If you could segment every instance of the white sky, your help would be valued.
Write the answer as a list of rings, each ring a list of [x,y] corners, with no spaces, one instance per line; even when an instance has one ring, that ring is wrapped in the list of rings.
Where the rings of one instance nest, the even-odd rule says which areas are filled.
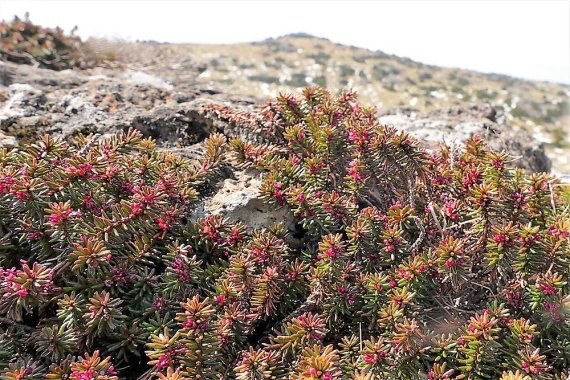
[[[347,1],[272,1],[223,1],[219,0],[201,1],[70,0],[60,1],[0,0],[0,19],[11,19],[14,14],[22,16],[28,10],[33,22],[48,26],[60,26],[68,31],[77,24],[80,37],[96,36],[117,37],[132,40],[154,40],[164,42],[223,43],[255,41],[294,32],[304,32],[328,38],[333,41],[412,58],[423,63],[472,69],[485,72],[502,73],[525,78],[570,83],[570,0],[502,1]]]

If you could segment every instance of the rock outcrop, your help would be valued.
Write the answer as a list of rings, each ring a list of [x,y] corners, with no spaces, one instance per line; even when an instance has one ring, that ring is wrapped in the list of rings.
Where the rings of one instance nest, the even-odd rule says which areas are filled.
[[[132,127],[157,140],[158,145],[193,158],[201,149],[201,143],[211,132],[221,132],[230,137],[242,133],[204,110],[211,101],[254,111],[257,105],[254,99],[221,93],[215,89],[198,87],[192,80],[205,68],[190,61],[178,64],[150,65],[146,69],[132,65],[81,70],[55,71],[10,63],[0,63],[0,146],[11,148],[21,143],[32,141],[40,135],[46,133],[66,138],[80,134],[96,133],[103,136],[125,130]],[[485,136],[492,148],[509,150],[517,159],[516,164],[529,170],[548,171],[550,167],[542,145],[535,143],[524,131],[510,130],[491,106],[475,105],[470,108],[452,108],[423,113],[408,109],[399,109],[379,115],[382,123],[404,129],[424,142],[428,148],[434,148],[441,142],[460,144],[473,134]],[[270,210],[261,202],[259,188],[261,181],[260,173],[228,166],[226,172],[216,182],[215,187],[197,207],[195,216],[222,213],[231,219],[240,221],[252,227],[263,227],[275,222],[281,222],[294,229],[294,219],[284,210]]]
[[[461,146],[470,136],[478,135],[484,138],[493,150],[504,150],[510,153],[514,165],[531,171],[546,172],[550,171],[551,163],[545,152],[543,144],[537,142],[526,132],[518,128],[511,127],[505,123],[504,117],[488,104],[474,104],[470,107],[451,107],[424,113],[411,109],[395,109],[380,115],[379,119],[381,123],[405,130],[422,142],[427,148],[435,149],[443,142],[449,145]]]

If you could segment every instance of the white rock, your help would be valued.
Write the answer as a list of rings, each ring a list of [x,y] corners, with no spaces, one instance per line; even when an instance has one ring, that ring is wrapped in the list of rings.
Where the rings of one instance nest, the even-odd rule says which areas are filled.
[[[143,85],[147,85],[163,89],[169,91],[173,90],[173,85],[159,77],[155,76],[139,71],[130,71],[125,74],[125,76],[128,82],[135,84]]]
[[[0,111],[0,122],[11,117],[27,116],[28,112],[26,109],[26,104],[29,99],[43,95],[41,91],[37,90],[29,84],[15,83],[8,86],[10,97],[6,102],[4,106]]]
[[[275,209],[267,205],[260,197],[260,188],[262,181],[261,175],[250,172],[235,172],[236,179],[226,179],[221,187],[213,197],[206,199],[203,203],[198,205],[195,217],[199,218],[205,215],[214,215],[221,214],[230,220],[236,222],[240,222],[251,228],[263,228],[275,223],[283,223],[288,229],[293,229],[293,216],[287,209]]]

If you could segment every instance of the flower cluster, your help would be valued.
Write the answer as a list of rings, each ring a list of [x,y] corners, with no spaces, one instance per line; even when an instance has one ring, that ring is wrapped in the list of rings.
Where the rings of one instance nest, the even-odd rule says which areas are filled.
[[[34,306],[40,305],[48,300],[51,294],[57,290],[55,287],[52,279],[54,274],[53,269],[49,269],[36,261],[31,268],[25,261],[21,261],[21,270],[14,267],[7,269],[0,268],[0,293],[2,301],[0,309],[9,315],[13,319],[18,321],[22,319],[22,315],[25,310],[31,311]]]
[[[228,145],[216,134],[204,142],[205,157],[197,163],[155,150],[152,142],[133,132],[95,144],[84,154],[85,138],[66,143],[46,137],[22,151],[0,152],[0,248],[1,278],[0,360],[6,378],[33,376],[61,379],[157,378],[162,379],[297,379],[308,380],[361,379],[565,379],[569,376],[570,314],[570,220],[567,189],[550,176],[511,168],[508,155],[489,151],[480,138],[471,138],[461,150],[424,151],[412,137],[377,123],[373,110],[358,106],[353,92],[333,96],[322,89],[310,88],[300,97],[282,96],[264,106],[259,114],[232,113],[225,105],[219,117],[260,130],[260,144],[234,138]],[[232,149],[236,161],[264,173],[261,191],[268,203],[291,210],[298,222],[294,234],[278,223],[255,231],[216,214],[192,219],[192,205],[227,147]]]
[[[0,321],[0,362],[5,363],[10,373],[43,374],[53,377],[64,372],[69,379],[115,378],[115,369],[101,371],[95,355],[86,359],[93,362],[91,367],[69,364],[67,357],[100,350],[121,364],[142,359],[147,338],[155,331],[154,323],[168,317],[168,307],[191,291],[190,278],[200,269],[187,246],[177,244],[173,236],[199,236],[186,222],[199,189],[213,175],[224,150],[225,138],[214,134],[204,141],[204,156],[200,160],[190,161],[156,149],[152,141],[143,138],[139,132],[130,132],[93,143],[81,136],[67,143],[47,136],[22,150],[0,151]],[[244,227],[230,226],[220,231],[230,248],[242,239]]]

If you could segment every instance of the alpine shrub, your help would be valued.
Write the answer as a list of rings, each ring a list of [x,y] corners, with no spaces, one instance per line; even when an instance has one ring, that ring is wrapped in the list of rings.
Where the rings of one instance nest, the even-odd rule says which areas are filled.
[[[409,135],[378,123],[373,110],[359,106],[354,93],[346,92],[335,97],[320,88],[305,89],[302,97],[281,96],[265,105],[259,114],[250,114],[213,104],[208,110],[224,120],[259,133],[260,143],[214,135],[205,142],[204,158],[196,163],[156,149],[136,131],[94,144],[82,138],[67,143],[47,137],[24,149],[0,153],[1,318],[0,362],[5,378],[98,379],[134,378],[185,379],[505,379],[566,379],[570,362],[570,295],[568,281],[570,258],[570,220],[563,186],[546,174],[527,174],[511,167],[508,154],[489,151],[478,137],[470,139],[462,150],[442,149],[428,154]],[[193,221],[192,206],[228,148],[238,163],[265,173],[261,192],[268,203],[289,209],[297,218],[299,230],[294,235],[278,224],[256,231],[213,214]]]
[[[44,27],[34,24],[26,18],[25,20],[16,17],[11,21],[0,21],[0,55],[6,59],[12,61],[19,63],[39,63],[41,66],[56,70],[61,70],[77,66],[81,63],[81,54],[79,49],[81,44],[80,38],[72,35],[66,35],[62,29],[58,27],[54,29]]]

